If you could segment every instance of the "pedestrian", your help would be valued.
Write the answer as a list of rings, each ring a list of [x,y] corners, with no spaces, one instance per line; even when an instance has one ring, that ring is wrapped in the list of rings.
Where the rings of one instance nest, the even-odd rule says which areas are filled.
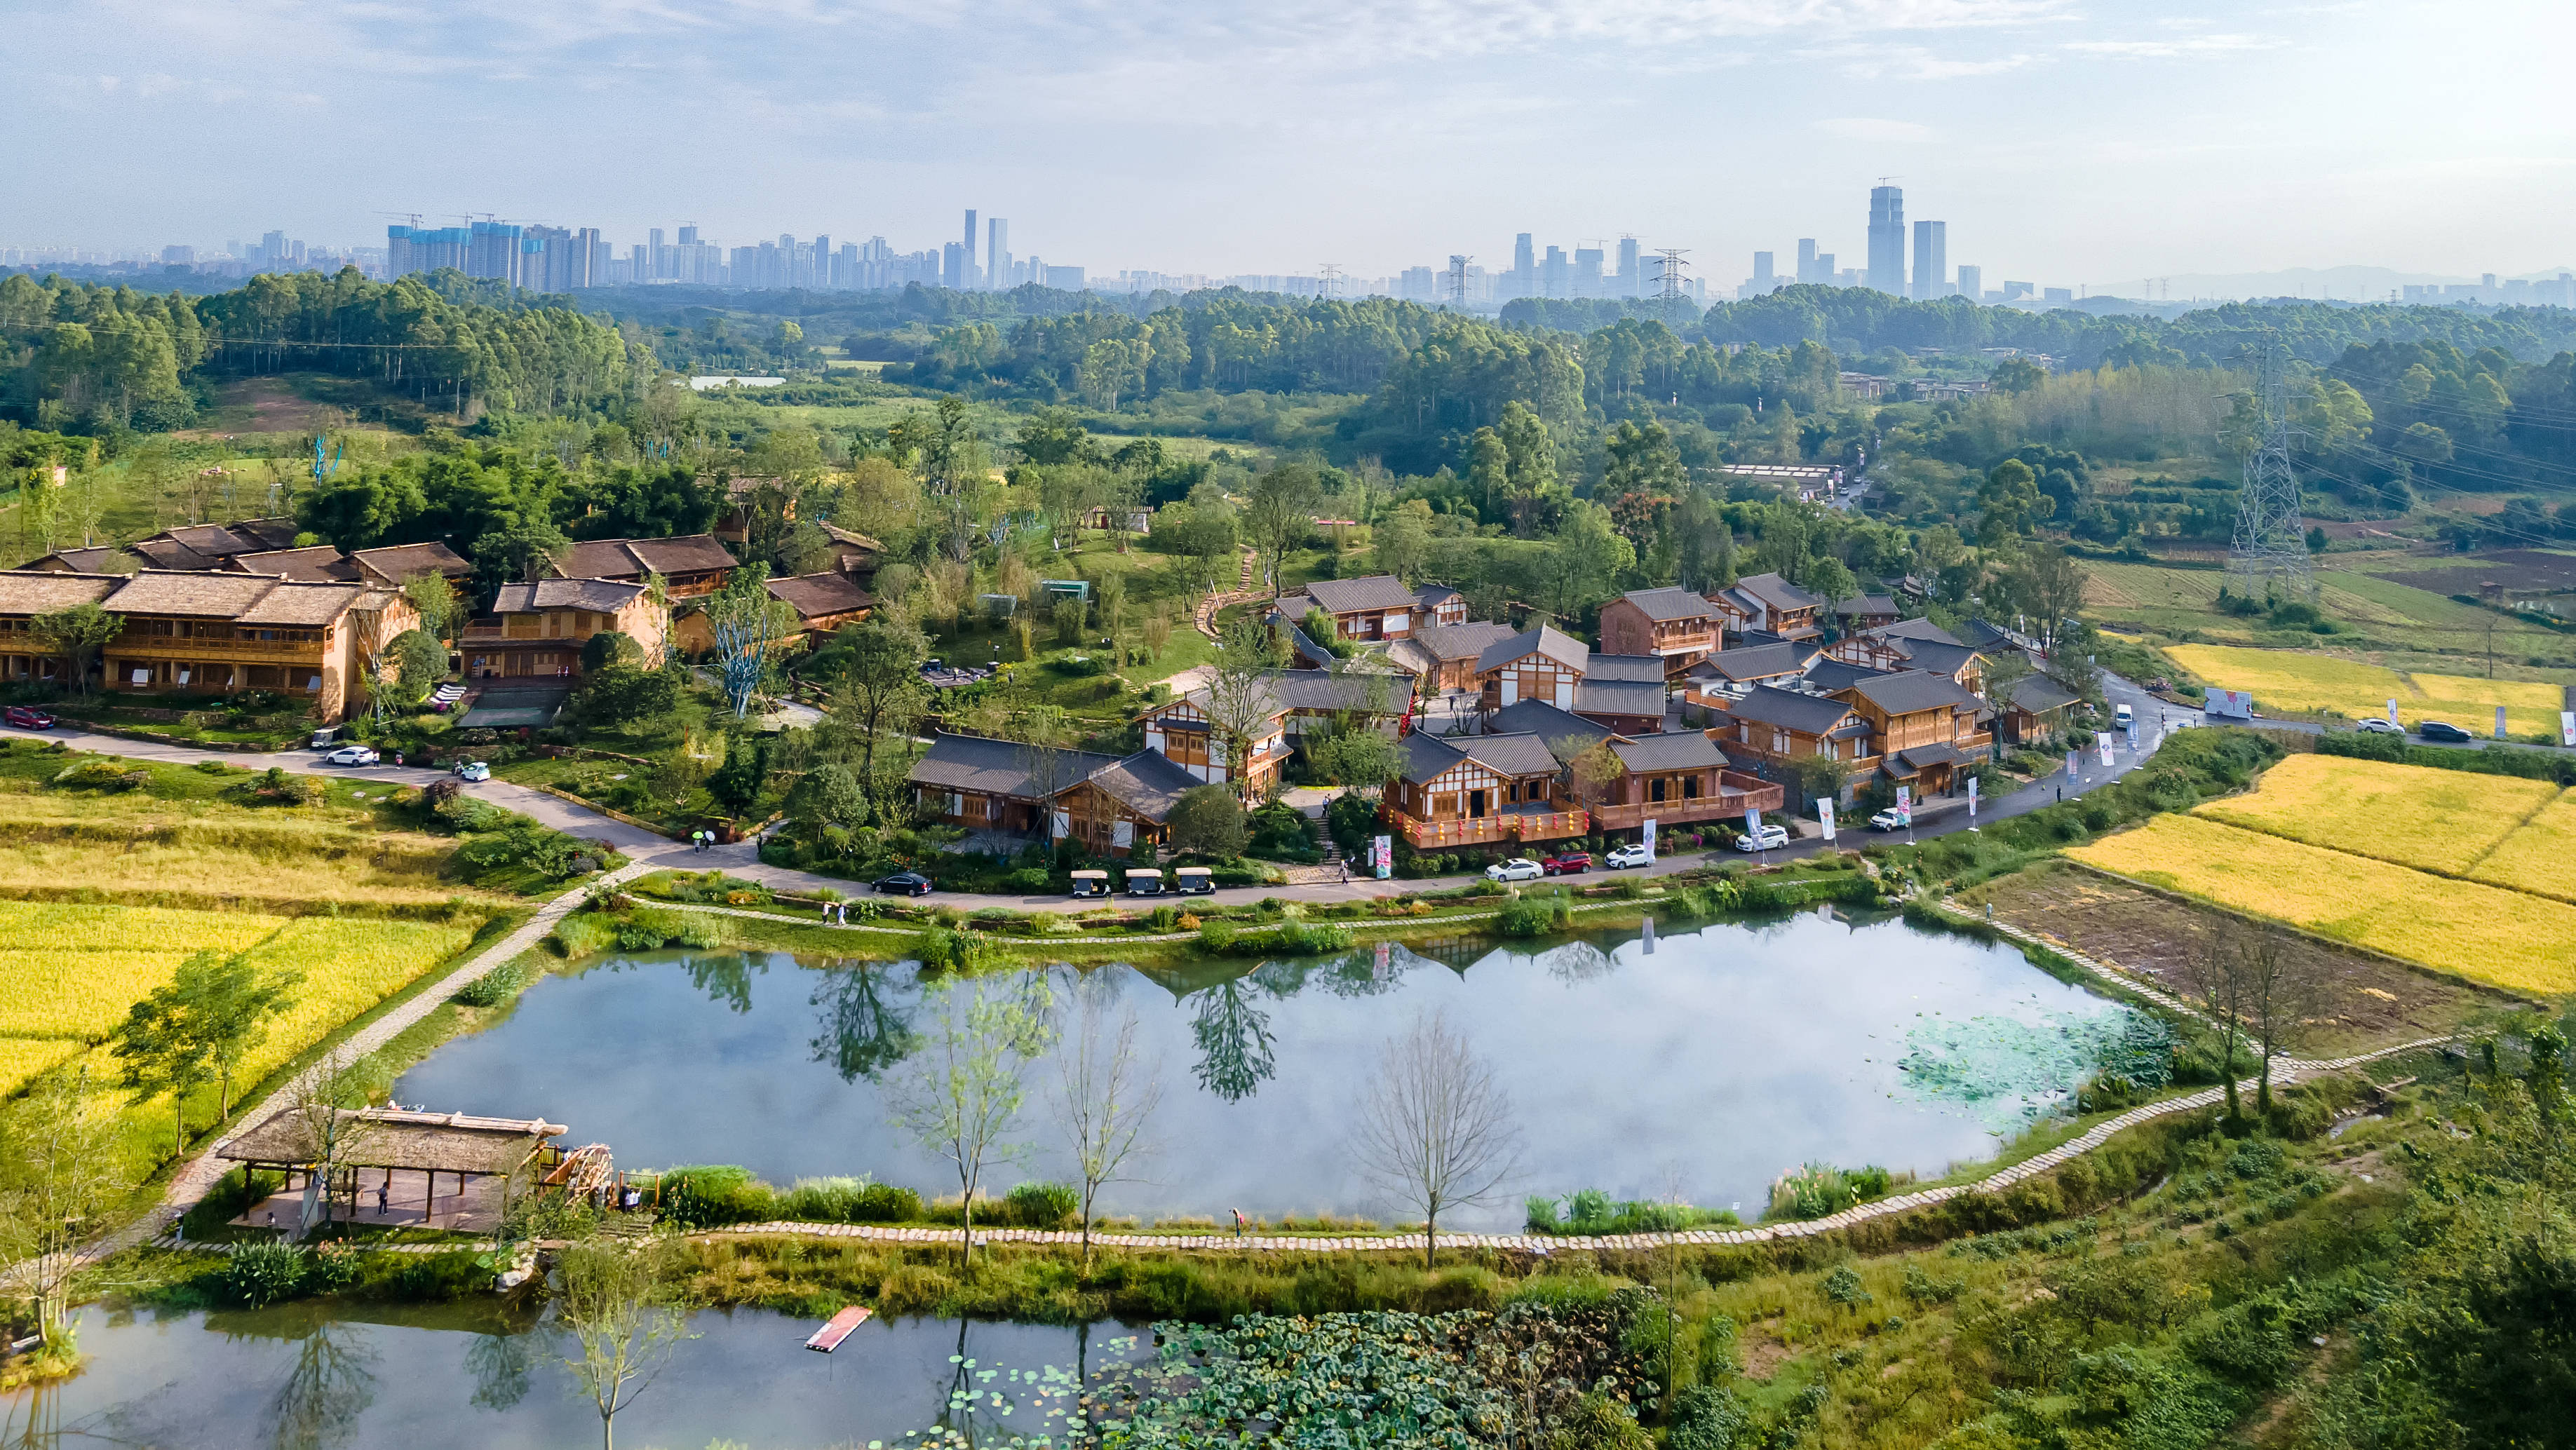
[[[836,920],[838,924],[847,926],[847,902],[835,904]]]
[[[823,903],[820,909],[820,919],[827,924],[833,919],[833,903],[827,901]]]
[[[1229,1209],[1234,1221],[1235,1237],[1239,1240],[1245,1236],[1246,1220],[1239,1208]]]
[[[388,1213],[390,1170],[387,1170],[385,1181],[381,1181],[376,1191],[377,1210],[379,1217],[383,1217]]]

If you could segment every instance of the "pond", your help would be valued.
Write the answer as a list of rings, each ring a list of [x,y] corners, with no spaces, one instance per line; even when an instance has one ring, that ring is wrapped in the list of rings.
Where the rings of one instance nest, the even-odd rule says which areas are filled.
[[[330,1447],[474,1447],[495,1450],[598,1444],[600,1419],[561,1363],[569,1341],[492,1300],[435,1306],[324,1306],[314,1301],[251,1311],[128,1314],[93,1306],[79,1312],[80,1348],[91,1358],[81,1374],[54,1387],[0,1396],[0,1444],[57,1450],[96,1445],[224,1450],[326,1450]],[[817,1324],[756,1310],[695,1313],[663,1372],[615,1418],[617,1444],[686,1450],[726,1441],[759,1448],[922,1445],[915,1432],[962,1431],[984,1446],[1061,1430],[1074,1405],[1073,1385],[1115,1361],[1152,1356],[1150,1336],[1111,1322],[1078,1328],[928,1319],[870,1320],[829,1356],[801,1348]]]
[[[1598,1188],[1617,1198],[1671,1198],[1758,1215],[1777,1176],[1808,1160],[1939,1173],[1951,1162],[1980,1157],[2089,1074],[2094,1043],[2129,1012],[2031,967],[2017,952],[1880,915],[1852,918],[1820,910],[1643,938],[1634,931],[1526,947],[1465,938],[1316,959],[1028,971],[1018,989],[1044,988],[1057,1023],[1135,1012],[1137,1042],[1162,1090],[1142,1179],[1106,1189],[1104,1211],[1141,1217],[1357,1213],[1393,1221],[1351,1157],[1353,1111],[1383,1047],[1424,1012],[1442,1012],[1493,1065],[1511,1097],[1523,1144],[1505,1199],[1456,1215],[1460,1228],[1516,1229],[1521,1195]],[[954,1169],[918,1148],[891,1120],[887,1094],[920,1041],[922,982],[912,964],[801,959],[778,953],[663,953],[620,956],[534,984],[503,1023],[445,1046],[394,1085],[400,1103],[567,1123],[569,1143],[607,1142],[626,1166],[739,1163],[780,1186],[808,1176],[864,1175],[936,1195],[955,1192]],[[1052,1060],[1032,1066],[1023,1158],[987,1179],[994,1192],[1024,1179],[1070,1178],[1047,1099],[1059,1075]]]

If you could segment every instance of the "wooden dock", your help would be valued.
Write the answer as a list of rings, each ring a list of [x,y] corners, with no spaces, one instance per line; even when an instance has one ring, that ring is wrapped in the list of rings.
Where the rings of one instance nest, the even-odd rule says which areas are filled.
[[[829,1354],[836,1350],[845,1339],[870,1317],[871,1311],[863,1307],[851,1306],[840,1311],[804,1343],[806,1349]]]

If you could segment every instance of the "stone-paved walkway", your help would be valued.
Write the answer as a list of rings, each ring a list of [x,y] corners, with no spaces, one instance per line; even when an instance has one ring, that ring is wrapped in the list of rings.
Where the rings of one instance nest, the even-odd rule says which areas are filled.
[[[1865,1204],[1821,1219],[1737,1229],[1602,1236],[1443,1234],[1435,1237],[1439,1248],[1501,1250],[1533,1253],[1650,1250],[1664,1247],[1744,1245],[1812,1236],[1933,1205],[1962,1195],[1995,1192],[2049,1171],[2101,1145],[2120,1132],[2156,1118],[2208,1108],[2223,1100],[2223,1089],[2215,1087],[2130,1110],[2049,1151],[2000,1170],[1976,1182],[1930,1188]],[[1412,1251],[1422,1244],[1418,1236],[1315,1237],[1264,1235],[1145,1235],[1093,1233],[1095,1247],[1148,1250],[1287,1252]],[[772,1222],[716,1229],[697,1237],[776,1235],[913,1244],[958,1245],[962,1229]],[[2345,1058],[2323,1061],[2288,1060],[2275,1069],[2275,1081],[2284,1083],[2450,1042],[2450,1037],[2434,1037]],[[976,1231],[975,1243],[1078,1244],[1079,1232],[1000,1228]],[[2251,1092],[2257,1080],[2248,1078],[2239,1087]]]

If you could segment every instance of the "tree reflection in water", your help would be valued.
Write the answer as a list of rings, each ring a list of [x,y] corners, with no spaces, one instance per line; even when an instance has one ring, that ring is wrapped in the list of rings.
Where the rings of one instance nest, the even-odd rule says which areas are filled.
[[[919,1042],[907,1016],[890,998],[885,966],[871,963],[839,963],[824,970],[810,1001],[820,1012],[823,1033],[811,1041],[814,1061],[830,1064],[844,1080],[871,1079],[908,1056]]]
[[[279,1450],[320,1450],[346,1442],[375,1396],[374,1351],[367,1345],[365,1331],[349,1324],[326,1321],[316,1325],[299,1343],[297,1360],[275,1397],[272,1442]]]
[[[478,1407],[498,1411],[516,1406],[529,1392],[534,1358],[530,1348],[531,1336],[524,1334],[478,1335],[466,1351],[465,1366],[476,1382],[470,1402]]]
[[[1275,1072],[1267,1014],[1250,1003],[1238,979],[1226,981],[1201,995],[1193,1013],[1192,1034],[1200,1055],[1193,1070],[1202,1087],[1227,1102],[1237,1102],[1253,1094]]]
[[[687,957],[682,963],[693,984],[715,1001],[723,1003],[737,1014],[747,1013],[750,1007],[750,977],[755,969],[766,973],[766,963],[754,964],[746,954],[739,952]]]
[[[1615,959],[1606,951],[1589,941],[1577,941],[1560,945],[1542,954],[1540,958],[1552,979],[1569,986],[1595,981],[1612,973],[1616,968]]]

